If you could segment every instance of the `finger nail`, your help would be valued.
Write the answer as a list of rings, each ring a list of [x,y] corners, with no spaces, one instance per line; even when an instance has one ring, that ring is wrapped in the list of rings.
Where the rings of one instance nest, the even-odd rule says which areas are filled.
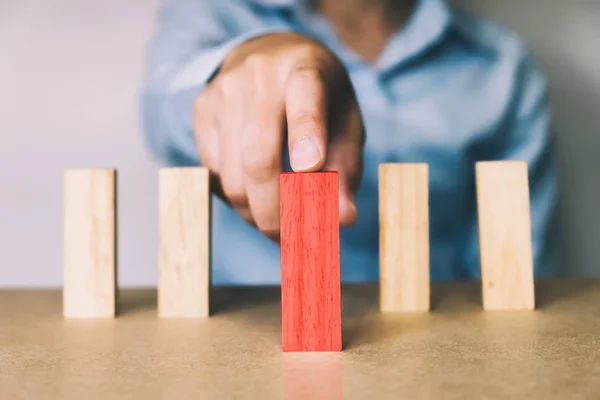
[[[315,140],[309,137],[304,137],[297,141],[293,149],[291,164],[294,170],[302,170],[309,169],[318,164],[321,158],[321,153],[318,145]]]

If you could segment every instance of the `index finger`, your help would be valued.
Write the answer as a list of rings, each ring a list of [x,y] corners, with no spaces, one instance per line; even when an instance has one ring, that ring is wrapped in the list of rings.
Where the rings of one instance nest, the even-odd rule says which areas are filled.
[[[286,82],[285,101],[289,152],[292,169],[297,172],[304,171],[318,171],[324,166],[327,152],[327,132],[328,128],[327,111],[327,93],[324,79],[318,67],[308,66],[301,66],[292,70]]]

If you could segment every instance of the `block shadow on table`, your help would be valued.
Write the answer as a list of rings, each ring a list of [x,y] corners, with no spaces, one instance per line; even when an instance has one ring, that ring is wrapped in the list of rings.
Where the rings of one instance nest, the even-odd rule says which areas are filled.
[[[354,285],[346,285],[342,286],[343,340],[343,350],[355,349],[383,340],[389,340],[430,328],[431,321],[436,315],[458,313],[483,313],[481,286],[479,280],[469,282],[434,282],[431,286],[431,311],[423,313],[412,313],[384,314],[379,312],[378,284]],[[281,322],[281,293],[278,285],[269,287],[220,287],[211,289],[211,317],[244,312],[253,324],[279,326]],[[536,296],[536,310],[542,311],[570,309],[573,303],[570,299],[592,296],[594,287],[597,282],[583,279],[557,280],[536,280],[535,290]],[[157,293],[155,289],[125,290],[120,293],[119,315],[124,315],[143,312],[155,312],[157,303]]]
[[[430,329],[433,316],[437,314],[463,313],[476,313],[482,311],[481,294],[478,284],[471,282],[433,282],[430,289],[430,297],[431,309],[427,312],[393,312],[383,313],[379,311],[379,289],[377,284],[349,286],[345,288],[345,292],[351,296],[352,302],[345,302],[343,344],[344,350],[350,350],[355,349],[385,340],[392,340],[407,335],[411,335],[419,331],[426,331]]]
[[[232,312],[242,311],[268,304],[280,304],[280,291],[278,287],[220,287],[211,289],[210,310],[210,316],[226,314]],[[119,292],[118,299],[118,315],[121,316],[157,309],[157,289],[124,289]]]
[[[280,308],[281,300],[281,291],[279,286],[249,287],[238,286],[238,287],[225,287],[213,287],[211,291],[210,308],[210,315],[217,315],[226,314],[230,312],[239,311],[261,307],[267,305],[276,305]]]
[[[350,350],[371,344],[412,334],[416,331],[429,329],[432,320],[436,315],[447,314],[477,314],[486,313],[483,309],[481,281],[467,281],[465,282],[434,282],[431,286],[431,308],[429,312],[399,313],[380,313],[378,309],[378,289],[376,285],[366,286],[361,285],[345,287],[346,293],[351,293],[352,303],[344,302],[344,317],[343,346],[344,350]],[[592,298],[597,282],[583,279],[538,279],[535,284],[536,304],[536,312],[570,310],[575,304],[574,299],[579,299],[583,296]],[[486,311],[491,314],[495,311]]]
[[[430,320],[429,313],[379,313],[379,292],[378,284],[355,284],[343,286],[343,325],[342,346],[344,351],[351,351],[384,341],[394,340],[399,337],[429,328]]]
[[[125,316],[129,314],[152,310],[156,310],[157,306],[157,293],[156,289],[145,288],[147,289],[135,290],[124,289],[119,291],[117,299],[117,316]]]
[[[571,307],[575,298],[589,297],[593,296],[594,290],[597,289],[598,281],[593,279],[571,278],[563,278],[559,279],[538,279],[535,283],[535,293],[536,309],[540,310],[557,309],[561,309],[565,307]]]
[[[481,281],[469,281],[465,282],[440,282],[432,284],[431,289],[431,312],[459,312],[483,311],[483,302],[481,285]],[[535,310],[545,310],[563,304],[568,304],[570,299],[575,295],[580,296],[590,290],[598,283],[593,280],[577,279],[536,279],[534,288],[535,292]]]

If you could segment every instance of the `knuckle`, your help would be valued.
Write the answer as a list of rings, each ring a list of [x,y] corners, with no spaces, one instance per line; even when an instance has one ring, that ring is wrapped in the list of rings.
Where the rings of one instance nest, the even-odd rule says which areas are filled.
[[[320,123],[320,118],[316,115],[307,111],[302,111],[290,116],[290,118],[294,123],[298,125],[309,126],[318,126]]]
[[[248,94],[257,101],[261,102],[267,99],[273,90],[273,81],[277,75],[276,67],[274,66],[269,57],[261,55],[249,55],[245,61],[246,68],[244,72],[246,88]]]
[[[244,186],[242,181],[235,179],[225,171],[221,172],[221,177],[223,192],[226,197],[232,205],[239,206],[247,205],[247,198]]]
[[[289,118],[288,125],[293,126],[294,132],[294,136],[303,135],[308,135],[321,134],[322,128],[322,122],[319,117],[313,114],[306,112],[299,112],[294,115],[290,115]]]
[[[247,198],[243,187],[238,186],[234,185],[229,185],[224,183],[223,187],[223,191],[226,197],[233,206],[244,206],[248,204]]]
[[[278,209],[274,208],[271,213],[266,210],[263,210],[263,213],[255,219],[255,223],[258,230],[267,236],[272,237],[278,234],[279,230],[279,216]]]
[[[253,182],[257,184],[265,183],[272,179],[273,179],[279,165],[279,160],[273,155],[271,155],[258,148],[249,149],[244,157],[243,162],[245,175]]]
[[[301,85],[308,80],[312,81],[321,80],[322,76],[320,69],[310,65],[300,65],[295,68],[294,72],[290,75],[290,84],[296,84]]]
[[[248,69],[254,73],[259,73],[267,68],[268,68],[269,62],[268,58],[261,54],[249,54],[245,59],[243,63],[244,67]]]
[[[238,86],[237,80],[233,74],[230,73],[220,76],[218,83],[219,93],[222,99],[229,95],[231,92],[235,93]]]
[[[300,57],[304,58],[311,59],[318,57],[320,53],[319,49],[314,43],[310,42],[305,42],[307,43],[298,44],[296,48],[297,53]]]

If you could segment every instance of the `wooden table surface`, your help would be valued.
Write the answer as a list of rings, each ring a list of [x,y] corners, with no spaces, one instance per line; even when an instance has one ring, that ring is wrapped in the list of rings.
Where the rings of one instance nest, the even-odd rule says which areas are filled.
[[[156,292],[152,290],[122,290],[120,296],[120,315],[115,320],[62,320],[61,291],[0,290],[0,399],[245,399],[530,399],[600,399],[600,281],[536,281],[537,310],[533,312],[482,312],[479,283],[434,284],[432,288],[432,312],[423,314],[383,315],[377,310],[377,289],[374,285],[343,287],[343,353],[285,354],[281,352],[280,301],[278,288],[215,289],[213,295],[214,314],[207,320],[159,320],[156,315]]]

